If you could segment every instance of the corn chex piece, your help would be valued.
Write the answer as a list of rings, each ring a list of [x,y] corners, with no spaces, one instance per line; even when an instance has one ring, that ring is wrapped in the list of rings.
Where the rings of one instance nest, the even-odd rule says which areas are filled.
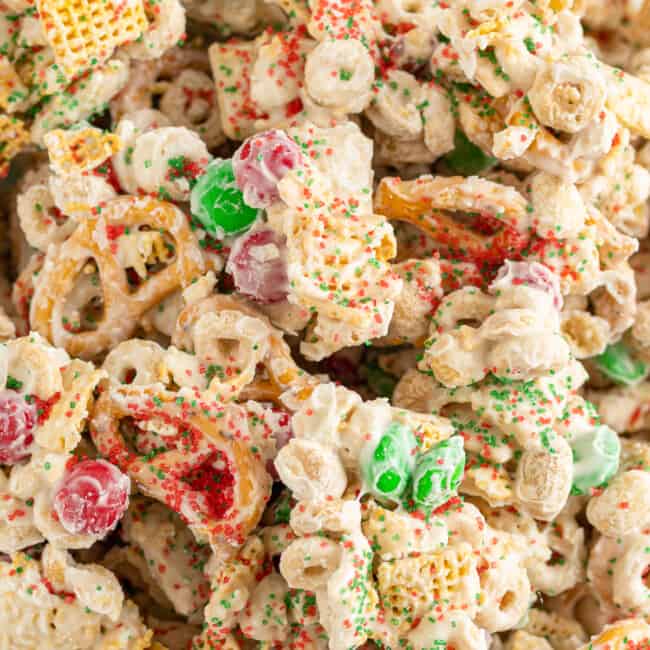
[[[392,613],[391,623],[406,629],[418,618],[424,615],[435,606],[444,609],[465,607],[470,605],[480,589],[475,557],[469,544],[463,543],[444,548],[441,552],[424,554],[380,563],[377,570],[378,587],[381,598],[387,611]]]
[[[44,143],[47,148],[51,166],[55,172],[62,175],[74,171],[84,172],[95,168],[108,158],[121,149],[120,137],[114,134],[106,133],[94,127],[89,126],[78,129],[65,130],[59,129],[48,132],[44,137]]]
[[[4,115],[0,115],[0,178],[5,177],[9,170],[10,163],[14,156],[17,155],[30,140],[29,134],[21,120]]]
[[[67,78],[73,78],[92,66],[98,66],[108,59],[116,47],[136,39],[149,27],[142,0],[37,0],[37,5],[45,35],[53,49],[56,61]]]

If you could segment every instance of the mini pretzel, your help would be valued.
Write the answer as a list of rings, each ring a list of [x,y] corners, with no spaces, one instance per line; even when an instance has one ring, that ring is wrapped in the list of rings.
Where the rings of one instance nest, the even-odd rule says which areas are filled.
[[[88,216],[59,248],[50,248],[36,287],[30,310],[30,320],[32,327],[59,347],[64,347],[71,355],[88,359],[130,337],[136,328],[139,320],[146,312],[180,287],[184,287],[204,272],[201,253],[189,227],[186,216],[172,204],[149,198],[122,197],[97,209],[97,216]],[[114,240],[125,233],[126,229],[137,229],[142,226],[168,233],[174,240],[174,258],[168,266],[142,282],[140,286],[131,290],[127,280],[127,270],[122,267],[115,255]],[[96,330],[76,333],[69,332],[62,321],[65,304],[74,289],[76,281],[89,259],[95,259],[103,290],[103,318],[98,319]]]
[[[68,174],[72,171],[78,171],[82,172],[92,170],[118,151],[121,147],[119,135],[107,134],[93,127],[82,128],[64,131],[60,129],[52,130],[44,136],[44,141],[48,151],[51,165],[56,172],[62,174]]]
[[[138,38],[149,26],[142,1],[118,2],[114,0],[38,0],[37,5],[44,33],[54,51],[56,61],[66,76],[71,79],[90,67],[99,65],[108,59],[116,47]]]
[[[498,264],[520,252],[529,242],[528,221],[525,200],[515,190],[484,179],[456,177],[450,178],[424,176],[412,181],[403,181],[396,177],[383,178],[379,185],[375,197],[375,210],[389,218],[408,222],[418,227],[446,249],[452,255],[462,260]],[[475,231],[452,217],[452,211],[479,216],[489,227],[500,226],[493,234],[486,235]]]
[[[279,402],[280,395],[290,389],[296,390],[307,389],[318,381],[296,365],[289,348],[279,331],[273,327],[265,316],[241,300],[227,295],[213,295],[197,303],[191,304],[180,313],[172,340],[173,344],[184,349],[191,349],[191,328],[203,314],[225,310],[237,311],[260,320],[266,324],[269,330],[268,351],[264,359],[258,364],[256,376],[252,380],[248,379],[244,385],[237,385],[238,376],[230,380],[234,392],[241,390],[240,398],[261,401]],[[213,391],[212,383],[208,390]]]
[[[11,160],[19,153],[30,140],[29,134],[21,120],[4,115],[0,115],[0,179],[5,177],[8,173]]]
[[[239,424],[246,424],[246,412],[238,405],[185,400],[175,393],[159,391],[152,387],[121,386],[106,389],[98,401],[90,427],[91,435],[99,451],[126,472],[144,493],[166,504],[182,516],[198,537],[220,548],[241,545],[259,521],[270,494],[271,481],[260,458],[254,455],[248,445],[237,437]],[[121,431],[121,423],[126,418],[139,425],[152,422],[151,427],[165,445],[147,451],[147,430],[140,429],[132,441],[137,453],[130,450]],[[227,478],[216,492],[201,490],[202,484],[213,478],[216,461],[227,467]],[[230,493],[231,501],[221,500],[218,507],[209,500],[212,495],[219,499]]]

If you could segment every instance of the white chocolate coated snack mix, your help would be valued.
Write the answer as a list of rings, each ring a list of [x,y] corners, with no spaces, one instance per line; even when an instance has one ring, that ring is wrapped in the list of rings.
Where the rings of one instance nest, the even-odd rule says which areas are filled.
[[[650,0],[0,0],[0,650],[650,650]]]

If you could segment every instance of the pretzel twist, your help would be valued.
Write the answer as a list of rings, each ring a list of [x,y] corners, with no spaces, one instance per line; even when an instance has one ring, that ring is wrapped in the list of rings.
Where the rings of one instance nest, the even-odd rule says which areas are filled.
[[[246,411],[238,405],[186,400],[155,386],[120,386],[105,389],[97,403],[90,426],[91,435],[100,452],[127,473],[143,493],[166,504],[184,518],[197,537],[226,552],[232,547],[241,545],[257,524],[270,494],[271,480],[261,460],[237,434],[246,426]],[[196,481],[197,476],[215,475],[215,463],[225,475],[224,487],[213,494],[219,500],[218,507],[211,503],[212,491],[201,488],[203,484]],[[131,451],[120,428],[127,417],[135,424],[135,435],[131,441],[136,451]],[[159,431],[152,436],[163,445],[144,454],[151,429]]]
[[[59,347],[63,347],[73,356],[89,359],[129,338],[143,315],[174,291],[187,285],[204,271],[201,253],[183,213],[171,204],[149,198],[123,197],[110,202],[97,211],[99,215],[87,217],[60,247],[50,249],[36,287],[30,310],[30,320],[32,327]],[[168,266],[148,278],[135,288],[129,286],[126,269],[122,267],[111,249],[111,236],[129,229],[135,229],[146,226],[153,231],[165,231],[174,239],[174,258]],[[103,292],[103,317],[99,319],[94,330],[75,333],[67,330],[63,321],[63,312],[66,300],[70,295],[83,268],[89,259],[93,259],[97,265]]]
[[[526,212],[526,202],[515,190],[483,179],[456,177],[447,178],[425,176],[413,181],[403,181],[398,178],[383,178],[379,185],[375,197],[375,210],[389,218],[411,223],[423,231],[455,257],[463,260],[498,264],[520,252],[528,243],[530,235],[527,227],[530,220]],[[490,229],[497,228],[492,234],[483,234],[456,220],[452,213],[476,214]]]

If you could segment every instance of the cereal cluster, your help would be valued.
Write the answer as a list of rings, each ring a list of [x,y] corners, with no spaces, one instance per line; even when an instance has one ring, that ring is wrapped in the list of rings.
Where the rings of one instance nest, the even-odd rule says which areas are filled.
[[[650,0],[0,0],[0,276],[0,650],[650,650]]]

